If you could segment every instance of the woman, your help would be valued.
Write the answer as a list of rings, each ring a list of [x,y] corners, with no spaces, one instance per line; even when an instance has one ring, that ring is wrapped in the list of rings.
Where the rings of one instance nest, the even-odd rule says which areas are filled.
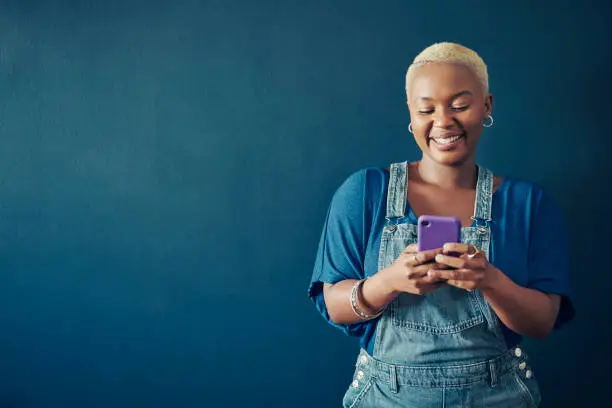
[[[352,174],[337,190],[331,202],[319,247],[309,293],[319,311],[331,324],[362,340],[354,377],[343,399],[344,407],[536,407],[541,402],[539,388],[525,352],[518,346],[523,336],[541,339],[573,317],[574,312],[570,297],[567,239],[560,210],[546,192],[531,182],[494,176],[488,169],[475,165],[475,152],[483,127],[493,126],[492,103],[486,66],[476,52],[455,43],[438,43],[427,48],[415,58],[406,75],[406,91],[411,121],[409,128],[422,152],[421,161],[392,164],[389,169],[367,168]],[[456,216],[462,223],[462,241],[436,250],[417,252],[416,218],[422,214]]]

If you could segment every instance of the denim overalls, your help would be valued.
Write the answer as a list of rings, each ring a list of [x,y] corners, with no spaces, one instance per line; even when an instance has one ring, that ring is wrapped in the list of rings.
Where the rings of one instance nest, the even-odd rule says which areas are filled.
[[[505,407],[514,408],[538,406],[541,398],[538,385],[523,350],[517,347],[508,349],[501,330],[500,321],[479,290],[468,291],[447,285],[425,295],[402,294],[390,303],[377,323],[373,356],[362,349],[358,357],[353,380],[344,396],[343,407],[412,407],[419,408],[462,407]],[[405,212],[407,193],[407,162],[391,164],[386,213],[386,221],[381,240],[378,265],[378,270],[388,267],[408,245],[417,242],[417,225],[406,223]],[[493,189],[493,175],[488,169],[478,167],[474,220],[471,226],[461,230],[462,241],[476,246],[489,257],[491,233],[490,227]]]

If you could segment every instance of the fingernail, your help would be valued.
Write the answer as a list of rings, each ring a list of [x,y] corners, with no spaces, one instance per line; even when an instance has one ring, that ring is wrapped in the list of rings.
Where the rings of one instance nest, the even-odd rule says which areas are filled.
[[[431,277],[435,276],[435,271],[433,270],[428,270],[427,274],[429,274],[427,275]]]

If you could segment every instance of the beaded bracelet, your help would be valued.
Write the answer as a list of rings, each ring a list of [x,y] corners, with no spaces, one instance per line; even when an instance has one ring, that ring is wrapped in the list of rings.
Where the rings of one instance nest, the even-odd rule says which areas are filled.
[[[358,292],[361,286],[362,286],[366,279],[361,279],[354,284],[351,291],[350,300],[351,306],[353,311],[360,319],[365,320],[369,320],[375,318],[379,316],[384,312],[385,308],[381,309],[380,311],[375,314],[371,315],[367,314],[359,308],[357,300]]]

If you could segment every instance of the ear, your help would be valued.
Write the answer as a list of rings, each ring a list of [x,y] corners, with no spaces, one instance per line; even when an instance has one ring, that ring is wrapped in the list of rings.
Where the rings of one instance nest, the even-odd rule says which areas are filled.
[[[492,94],[488,94],[485,98],[485,102],[484,102],[486,114],[487,116],[491,114],[492,113],[493,103],[493,96]]]

